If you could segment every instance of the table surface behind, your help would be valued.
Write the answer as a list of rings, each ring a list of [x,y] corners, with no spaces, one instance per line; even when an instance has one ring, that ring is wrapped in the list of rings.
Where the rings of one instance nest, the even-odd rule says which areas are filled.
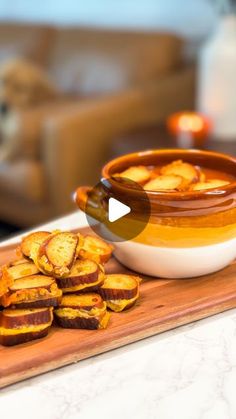
[[[113,139],[110,152],[111,158],[121,155],[133,152],[141,151],[149,149],[164,148],[176,148],[176,143],[173,137],[169,135],[164,125],[154,125],[140,128],[123,134],[119,137]],[[208,138],[205,143],[203,149],[213,150],[233,155],[236,155],[236,137],[234,141],[219,140],[215,140],[212,138]]]

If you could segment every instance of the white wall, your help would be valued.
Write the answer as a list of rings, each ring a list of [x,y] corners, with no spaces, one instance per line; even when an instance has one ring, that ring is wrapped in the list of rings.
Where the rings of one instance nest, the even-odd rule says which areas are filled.
[[[204,37],[211,31],[215,24],[217,18],[216,13],[212,6],[211,0],[40,0],[0,0],[0,21],[8,20],[44,22],[68,25],[81,25],[130,28],[144,28],[150,30],[162,29],[172,31],[191,39],[198,39]]]

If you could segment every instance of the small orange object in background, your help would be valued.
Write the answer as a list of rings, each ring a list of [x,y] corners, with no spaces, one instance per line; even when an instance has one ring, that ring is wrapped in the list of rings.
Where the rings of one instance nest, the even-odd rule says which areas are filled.
[[[175,139],[176,145],[181,148],[201,148],[206,142],[208,137],[211,130],[211,121],[205,116],[199,113],[187,111],[185,112],[180,112],[170,115],[167,119],[167,128],[169,132]]]

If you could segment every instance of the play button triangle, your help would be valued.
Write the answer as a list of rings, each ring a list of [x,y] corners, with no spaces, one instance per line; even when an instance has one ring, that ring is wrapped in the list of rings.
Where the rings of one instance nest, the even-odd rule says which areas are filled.
[[[109,222],[114,222],[131,212],[131,208],[118,200],[114,198],[109,198],[108,205],[108,218]]]

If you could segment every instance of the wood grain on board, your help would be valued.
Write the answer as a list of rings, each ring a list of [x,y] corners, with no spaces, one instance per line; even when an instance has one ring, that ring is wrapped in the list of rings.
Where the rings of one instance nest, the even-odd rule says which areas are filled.
[[[6,347],[0,346],[0,388],[8,385],[39,374],[122,346],[161,332],[169,330],[181,325],[236,307],[236,264],[232,264],[228,267],[217,273],[193,279],[164,280],[158,279],[144,279],[141,285],[141,298],[133,308],[123,313],[112,313],[110,323],[107,329],[95,331],[62,329],[53,327],[46,338],[13,347]],[[14,257],[15,245],[0,249],[0,264],[6,263]],[[126,272],[125,268],[113,258],[107,265],[107,272]]]

